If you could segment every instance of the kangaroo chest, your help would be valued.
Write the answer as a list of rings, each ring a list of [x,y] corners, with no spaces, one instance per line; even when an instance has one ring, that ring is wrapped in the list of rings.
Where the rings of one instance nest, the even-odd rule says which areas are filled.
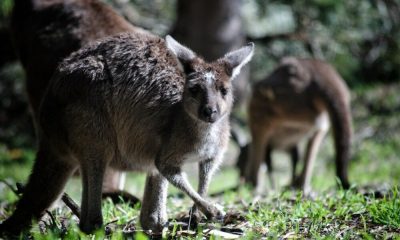
[[[221,141],[221,135],[217,128],[211,128],[202,133],[199,139],[194,145],[192,149],[192,150],[185,154],[184,153],[183,159],[185,163],[192,162],[197,162],[215,158],[219,153],[222,148],[220,143]]]

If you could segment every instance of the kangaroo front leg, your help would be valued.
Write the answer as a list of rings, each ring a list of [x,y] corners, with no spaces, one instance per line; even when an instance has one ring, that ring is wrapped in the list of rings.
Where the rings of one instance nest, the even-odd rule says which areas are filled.
[[[267,143],[267,140],[266,135],[258,136],[262,134],[258,133],[257,134],[259,135],[253,134],[253,140],[250,146],[248,155],[248,159],[246,167],[245,178],[246,182],[251,183],[254,187],[258,187],[259,182],[259,178],[261,165],[265,156],[265,152]]]
[[[212,177],[217,167],[219,161],[215,160],[207,160],[199,163],[199,178],[198,191],[199,195],[203,197],[207,194],[209,185]]]
[[[167,220],[166,205],[167,194],[168,188],[168,182],[161,174],[157,173],[148,173],[146,180],[145,191],[141,210],[140,215],[140,220],[142,228],[147,230],[151,230],[158,233],[162,232],[163,227]]]
[[[166,179],[176,187],[184,192],[194,201],[197,206],[209,219],[222,216],[224,214],[214,206],[202,198],[191,186],[188,181],[186,177],[182,172],[180,167],[170,165],[170,161],[168,161],[169,164],[160,161],[156,161],[156,164],[159,171]]]
[[[218,165],[216,161],[212,160],[207,160],[199,163],[199,175],[198,194],[202,197],[203,197],[207,194],[212,175],[213,175],[217,166]],[[192,216],[196,218],[196,220],[199,220],[200,218],[198,211],[197,205],[196,204],[192,207],[191,212]]]

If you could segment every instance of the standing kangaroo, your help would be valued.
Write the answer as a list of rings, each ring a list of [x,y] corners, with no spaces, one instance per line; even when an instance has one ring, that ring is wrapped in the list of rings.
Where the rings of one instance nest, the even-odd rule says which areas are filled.
[[[0,228],[18,232],[29,223],[32,217],[39,217],[59,195],[72,172],[79,167],[82,172],[83,186],[80,227],[83,232],[89,233],[102,226],[101,202],[102,182],[106,166],[118,169],[148,172],[140,218],[141,225],[145,229],[160,231],[166,221],[166,206],[167,186],[169,182],[190,196],[199,210],[209,218],[221,217],[223,213],[212,204],[204,199],[212,174],[221,160],[229,139],[229,116],[232,105],[232,92],[231,81],[240,71],[241,67],[251,60],[254,47],[253,43],[229,54],[211,63],[205,62],[191,51],[167,35],[166,41],[150,34],[137,35],[124,34],[109,38],[76,52],[62,62],[51,81],[41,105],[39,120],[39,151],[25,191],[12,216],[4,222]],[[180,167],[186,162],[199,162],[199,180],[198,193],[190,185]]]
[[[272,182],[272,170],[271,155],[273,148],[290,152],[292,160],[292,185],[301,189],[306,193],[309,189],[314,161],[321,143],[332,122],[336,156],[336,173],[344,189],[350,186],[348,179],[348,163],[350,156],[352,129],[352,120],[350,106],[350,93],[345,83],[332,66],[322,61],[307,59],[285,58],[270,76],[264,80],[255,84],[249,107],[249,123],[253,142],[249,145],[247,165],[246,169],[241,172],[246,181],[254,185],[258,185],[259,170],[264,158],[267,164],[269,177]],[[298,150],[299,142],[304,139],[309,139],[304,158],[304,167],[300,175],[297,179],[295,172],[299,156]]]
[[[56,68],[58,63],[74,51],[89,43],[105,37],[114,35],[125,32],[137,33],[139,32],[143,33],[145,31],[133,26],[125,20],[107,5],[97,0],[15,0],[12,16],[11,26],[14,45],[26,73],[26,85],[28,97],[34,120],[37,123],[40,102],[42,101],[45,91]],[[103,187],[106,196],[112,196],[117,193],[125,196],[128,200],[135,201],[135,197],[121,191],[124,184],[124,173],[108,168],[105,177]]]

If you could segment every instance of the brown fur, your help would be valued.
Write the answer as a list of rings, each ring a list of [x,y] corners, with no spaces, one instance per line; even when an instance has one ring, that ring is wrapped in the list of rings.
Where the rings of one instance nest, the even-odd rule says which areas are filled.
[[[117,36],[108,38],[86,47],[74,53],[61,63],[53,77],[41,105],[39,117],[39,150],[35,164],[24,193],[13,214],[0,228],[17,233],[29,223],[30,219],[40,217],[44,210],[52,203],[62,190],[72,171],[79,167],[82,171],[83,185],[80,226],[82,231],[91,232],[102,225],[101,202],[101,190],[104,173],[107,166],[122,170],[144,171],[148,173],[140,220],[143,228],[160,231],[166,221],[166,198],[168,181],[189,195],[197,206],[208,218],[221,217],[223,212],[204,198],[212,175],[221,159],[229,139],[229,116],[233,102],[231,80],[251,58],[254,46],[247,46],[235,51],[212,63],[205,62],[188,49],[168,36],[166,41],[150,34],[122,34]],[[198,162],[200,167],[200,178],[198,192],[193,190],[181,170],[183,164],[190,161]],[[52,183],[43,188],[43,183]]]
[[[56,67],[60,61],[74,51],[87,44],[102,38],[124,32],[139,33],[143,33],[144,31],[131,25],[107,5],[97,0],[16,0],[12,15],[11,29],[13,34],[14,44],[26,73],[26,85],[28,97],[33,116],[36,122],[40,104],[51,77],[55,71]],[[103,187],[106,195],[116,193],[123,184],[123,180],[122,173],[108,168]],[[136,201],[132,195],[128,200]],[[130,196],[126,193],[123,193],[124,196]]]
[[[337,175],[343,187],[348,188],[349,184],[347,173],[350,154],[352,130],[352,124],[350,106],[350,95],[345,83],[332,66],[322,61],[307,59],[285,58],[270,76],[264,80],[255,84],[249,107],[249,123],[253,140],[249,148],[249,158],[246,171],[242,173],[247,181],[254,185],[258,184],[259,169],[265,155],[270,175],[272,170],[271,159],[271,153],[273,149],[281,149],[291,153],[293,162],[293,185],[307,191],[309,186],[312,168],[319,146],[329,127],[328,117],[333,127],[333,133],[335,145]],[[305,165],[300,176],[296,180],[295,171],[298,155],[298,149],[299,142],[304,139],[308,139],[308,145],[304,155]]]

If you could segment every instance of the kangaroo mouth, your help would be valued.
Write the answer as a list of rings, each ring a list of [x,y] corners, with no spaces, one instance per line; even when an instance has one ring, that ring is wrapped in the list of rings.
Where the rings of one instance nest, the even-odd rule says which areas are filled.
[[[205,122],[209,123],[213,123],[217,121],[219,119],[215,116],[199,116],[199,119]]]

